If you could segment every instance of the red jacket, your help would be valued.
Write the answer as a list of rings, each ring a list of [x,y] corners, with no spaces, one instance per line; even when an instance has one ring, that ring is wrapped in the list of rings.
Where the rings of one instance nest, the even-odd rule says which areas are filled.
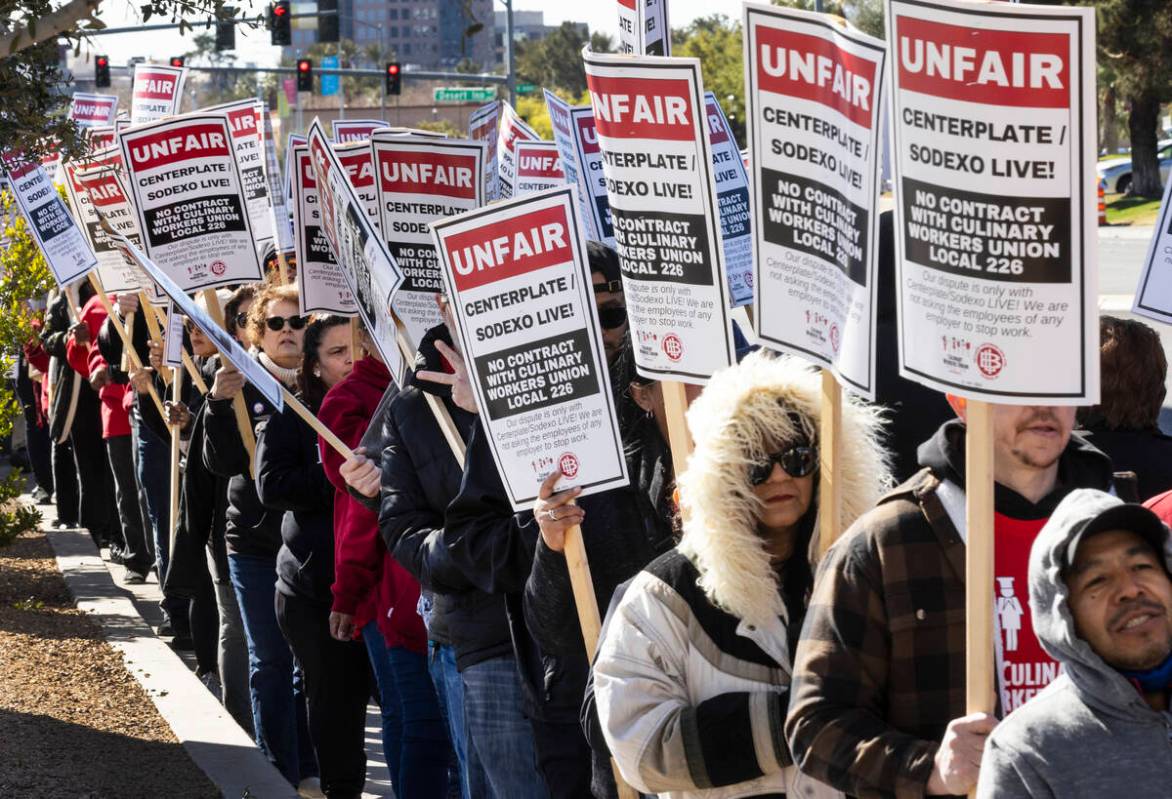
[[[420,587],[417,581],[388,554],[379,531],[377,515],[350,495],[339,470],[345,460],[319,436],[319,448],[326,475],[335,488],[334,522],[335,526],[335,581],[332,587],[334,611],[354,615],[356,624],[364,624],[374,612],[389,647],[404,647],[421,654],[426,652],[426,631],[417,609]],[[357,447],[391,381],[391,374],[379,360],[367,356],[355,363],[353,372],[328,392],[318,413],[319,419],[350,447]]]
[[[90,373],[107,365],[97,345],[99,331],[107,316],[99,297],[95,295],[83,307],[80,320],[85,323],[90,333],[90,344],[78,345],[71,335],[66,344],[66,355],[69,365],[83,378],[88,380]],[[103,438],[111,438],[131,435],[129,415],[123,405],[123,397],[129,389],[128,385],[109,382],[99,390]]]

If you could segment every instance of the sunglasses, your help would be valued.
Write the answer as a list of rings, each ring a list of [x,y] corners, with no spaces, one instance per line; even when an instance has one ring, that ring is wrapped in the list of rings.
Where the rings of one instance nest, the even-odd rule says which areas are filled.
[[[286,323],[293,330],[303,330],[308,322],[306,316],[294,315],[295,316],[283,317],[276,316],[266,318],[265,323],[266,327],[271,331],[278,332],[284,328]]]
[[[620,327],[627,323],[627,312],[625,307],[607,307],[598,309],[598,316],[601,326],[605,329],[612,330]]]
[[[623,293],[623,288],[621,280],[611,280],[600,283],[592,283],[594,294],[611,293],[619,294]]]
[[[818,452],[816,447],[810,446],[794,446],[775,453],[752,465],[749,474],[749,479],[752,485],[756,486],[765,483],[773,472],[774,464],[778,465],[790,476],[796,478],[806,477],[814,472],[818,465]]]

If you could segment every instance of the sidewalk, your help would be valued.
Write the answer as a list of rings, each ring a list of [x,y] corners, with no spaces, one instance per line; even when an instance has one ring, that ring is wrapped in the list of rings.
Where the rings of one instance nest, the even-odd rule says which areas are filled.
[[[172,650],[169,638],[159,638],[154,632],[163,619],[159,606],[161,592],[153,574],[144,585],[126,585],[124,568],[100,557],[87,532],[79,529],[55,530],[55,507],[41,505],[46,535],[56,555],[58,566],[79,609],[87,613],[101,626],[108,642],[122,654],[126,667],[149,696],[192,759],[228,798],[294,799],[297,795],[195,675],[194,654]],[[364,799],[393,797],[382,752],[380,719],[377,707],[372,705],[367,718],[368,779]]]

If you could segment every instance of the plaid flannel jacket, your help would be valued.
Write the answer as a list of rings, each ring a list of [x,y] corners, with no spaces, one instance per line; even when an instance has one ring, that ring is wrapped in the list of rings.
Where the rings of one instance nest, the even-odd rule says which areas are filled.
[[[965,629],[964,544],[936,493],[940,480],[926,468],[886,496],[877,507],[858,520],[827,553],[820,566],[796,657],[786,735],[793,757],[803,772],[861,799],[922,797],[938,747],[949,721],[965,714]]]

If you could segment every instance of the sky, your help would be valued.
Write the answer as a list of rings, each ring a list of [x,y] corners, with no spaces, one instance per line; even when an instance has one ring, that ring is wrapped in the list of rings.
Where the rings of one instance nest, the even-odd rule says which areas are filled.
[[[141,56],[150,61],[163,62],[192,48],[192,33],[181,36],[175,31],[145,31],[97,37],[93,39],[93,53],[104,53],[109,55],[114,66],[125,65],[130,57]],[[587,23],[591,29],[607,33],[617,40],[617,16],[615,0],[515,0],[515,10],[543,10],[546,24],[555,25],[567,20]],[[237,64],[253,63],[263,66],[275,65],[279,57],[279,49],[270,45],[268,31],[262,28],[252,30],[240,25],[237,29]],[[740,0],[671,0],[669,7],[670,22],[674,28],[686,25],[695,17],[719,12],[739,17],[741,6]],[[103,0],[101,18],[110,28],[131,27],[142,24],[138,14],[139,3],[131,0]],[[239,3],[251,17],[263,13],[268,0],[252,0],[253,5],[249,9],[248,0]],[[86,74],[92,70],[92,57],[89,61],[74,67],[76,74]],[[503,10],[503,4],[498,0],[493,3],[496,9]],[[167,22],[165,19],[152,18],[151,22]]]

